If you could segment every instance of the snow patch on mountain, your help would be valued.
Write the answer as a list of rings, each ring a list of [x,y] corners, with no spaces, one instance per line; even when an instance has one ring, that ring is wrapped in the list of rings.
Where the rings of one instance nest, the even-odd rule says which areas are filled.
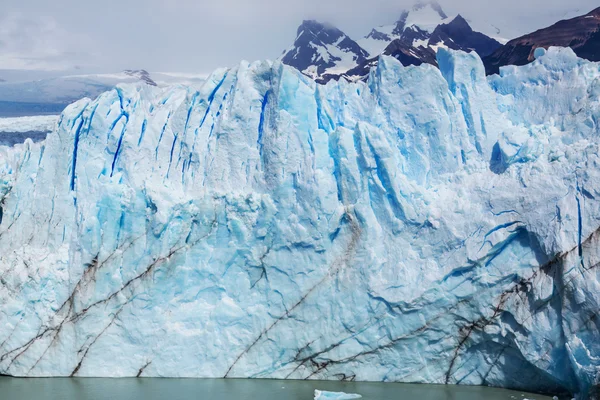
[[[381,26],[374,29],[365,37],[357,41],[359,45],[368,51],[371,58],[380,55],[393,40],[403,38],[407,30],[417,34],[417,38],[412,41],[411,46],[418,47],[421,43],[426,43],[429,35],[438,25],[448,21],[448,17],[444,12],[439,4],[435,2],[417,3],[411,10],[403,11],[398,21],[394,24]]]
[[[421,31],[432,33],[435,28],[440,24],[448,20],[448,17],[439,4],[439,3],[431,1],[433,2],[426,2],[415,5],[410,12],[406,12],[400,20],[400,22],[404,24],[404,30],[417,27]],[[397,26],[398,31],[395,33],[399,34],[400,26],[398,24]]]
[[[298,35],[293,46],[288,49],[280,59],[283,63],[292,66],[318,82],[323,83],[331,79],[338,79],[342,76],[350,80],[365,78],[370,68],[377,64],[377,59],[381,54],[395,57],[405,65],[419,65],[425,62],[436,66],[435,55],[438,48],[443,47],[457,50],[476,51],[485,57],[502,44],[481,33],[473,31],[468,22],[460,15],[450,18],[436,1],[416,4],[411,10],[403,11],[398,21],[394,24],[373,29],[367,36],[355,42],[337,28],[314,21],[306,21],[298,28]]]
[[[338,75],[362,63],[368,55],[360,46],[340,30],[330,25],[311,20],[303,22],[298,29],[296,40],[293,45],[279,58],[282,62],[295,68],[314,79],[318,79],[326,75]]]

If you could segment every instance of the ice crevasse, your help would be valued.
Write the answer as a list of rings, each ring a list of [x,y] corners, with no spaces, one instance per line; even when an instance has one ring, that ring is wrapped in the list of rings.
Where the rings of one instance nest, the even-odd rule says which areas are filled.
[[[504,68],[500,76],[486,78],[481,60],[474,54],[439,50],[439,70],[431,66],[405,67],[392,58],[382,57],[366,83],[331,82],[323,87],[280,63],[257,62],[214,72],[199,92],[182,86],[163,89],[124,84],[92,101],[83,99],[66,108],[54,132],[43,143],[29,143],[0,151],[0,374],[17,376],[139,376],[322,379],[477,384],[596,397],[600,378],[600,201],[599,161],[600,65],[577,58],[571,50],[552,48],[529,66]]]

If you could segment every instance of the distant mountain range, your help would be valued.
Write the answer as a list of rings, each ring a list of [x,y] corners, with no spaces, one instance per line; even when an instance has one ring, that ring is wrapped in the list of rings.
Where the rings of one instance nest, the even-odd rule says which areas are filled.
[[[295,68],[320,83],[343,77],[349,81],[365,79],[372,67],[376,66],[380,55],[392,56],[406,66],[427,63],[437,66],[436,55],[437,49],[441,47],[477,53],[484,61],[488,73],[497,73],[500,66],[512,64],[522,65],[532,61],[535,48],[554,46],[572,47],[580,57],[595,61],[600,58],[600,8],[583,16],[559,22],[552,26],[510,41],[502,37],[502,30],[493,25],[480,21],[470,20],[461,15],[448,16],[436,1],[420,2],[409,10],[403,11],[396,23],[372,29],[368,35],[356,41],[334,26],[312,20],[303,22],[298,29],[296,39],[280,58],[282,62]]]
[[[121,72],[112,74],[90,74],[61,76],[30,80],[15,80],[0,82],[0,117],[12,117],[34,115],[58,114],[70,103],[84,97],[94,98],[105,91],[110,90],[120,83],[141,83],[153,86],[165,86],[176,84],[198,85],[204,82],[204,76],[188,74],[150,73],[144,70],[126,70]]]
[[[425,63],[436,65],[436,52],[438,47],[443,47],[467,51],[475,51],[485,57],[501,47],[506,40],[498,36],[501,31],[490,25],[486,26],[485,33],[474,31],[467,20],[461,14],[449,17],[436,1],[417,3],[412,9],[402,12],[399,19],[393,24],[374,28],[362,39],[355,41],[336,27],[315,21],[304,21],[298,29],[296,39],[293,45],[285,51],[281,59],[283,63],[295,67],[306,75],[322,83],[332,79],[338,79],[343,76],[352,80],[359,79],[367,75],[370,68],[377,64],[378,57],[383,54],[395,57],[405,65],[418,65]]]

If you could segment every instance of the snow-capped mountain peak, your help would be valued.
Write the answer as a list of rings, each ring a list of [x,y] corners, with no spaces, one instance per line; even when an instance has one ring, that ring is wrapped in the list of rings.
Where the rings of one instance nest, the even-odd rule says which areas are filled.
[[[475,51],[482,57],[489,55],[501,46],[500,42],[482,33],[474,31],[469,24],[466,19],[459,14],[449,22],[438,25],[429,38],[429,46],[433,48],[437,51],[437,48],[442,47],[450,48],[456,50],[471,51]]]
[[[305,20],[298,28],[295,42],[281,57],[282,62],[296,68],[312,78],[317,79],[327,74],[340,74],[361,63],[367,58],[368,53],[342,31],[328,24],[312,20]]]
[[[336,79],[343,75],[353,80],[365,77],[369,69],[376,65],[379,55],[389,55],[401,61],[403,65],[437,64],[435,54],[440,47],[466,51],[475,51],[482,57],[486,56],[502,45],[497,37],[500,33],[498,29],[483,23],[478,26],[485,26],[486,30],[473,29],[468,19],[456,14],[449,16],[435,0],[415,4],[412,8],[402,11],[398,20],[393,24],[381,26],[371,30],[367,36],[355,42],[338,29],[330,25],[312,21],[304,21],[299,27],[295,43],[281,58],[283,63],[295,67],[306,75],[320,82],[325,82],[332,78]]]
[[[402,11],[400,17],[394,24],[380,26],[374,29],[365,37],[358,41],[361,47],[368,51],[370,56],[374,57],[382,53],[393,40],[400,39],[404,39],[404,43],[416,46],[425,45],[429,36],[435,29],[439,25],[449,21],[449,17],[438,3],[434,1],[416,3],[411,9]]]

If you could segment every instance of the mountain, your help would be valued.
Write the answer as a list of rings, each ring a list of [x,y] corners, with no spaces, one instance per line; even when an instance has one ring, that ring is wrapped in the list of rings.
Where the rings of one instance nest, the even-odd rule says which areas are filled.
[[[377,62],[379,55],[389,55],[399,60],[405,65],[418,65],[425,63],[436,65],[435,56],[437,49],[442,47],[458,50],[475,51],[482,56],[486,56],[501,46],[500,42],[482,33],[473,30],[466,19],[460,15],[450,18],[436,1],[415,4],[412,9],[402,12],[396,24],[375,28],[365,37],[355,42],[337,28],[311,21],[305,21],[298,30],[298,36],[294,44],[282,58],[282,62],[295,68],[321,83],[344,76],[349,79],[363,79]]]
[[[406,10],[402,12],[400,17],[395,24],[383,26],[375,28],[365,37],[357,41],[361,46],[368,51],[370,56],[373,57],[383,53],[386,48],[393,41],[397,39],[404,39],[405,43],[416,47],[420,44],[425,45],[429,37],[436,27],[446,21],[448,17],[438,3],[433,1],[414,4],[411,10]]]
[[[484,63],[488,74],[494,74],[499,72],[500,67],[507,65],[525,65],[533,60],[535,49],[541,47],[546,49],[552,46],[571,47],[579,57],[593,61],[600,61],[600,7],[587,14],[566,20],[562,20],[551,26],[512,40],[485,58]]]
[[[156,82],[151,78],[149,73],[145,70],[141,69],[142,70],[124,70],[123,73],[128,76],[132,77],[151,86],[158,86]]]
[[[531,65],[513,68],[488,80],[481,60],[475,54],[442,49],[437,52],[438,67],[404,68],[395,58],[382,56],[366,82],[331,82],[321,86],[281,62],[257,62],[213,73],[199,89],[180,86],[162,89],[146,85],[123,85],[94,99],[77,101],[64,111],[55,130],[43,142],[0,149],[0,374],[16,376],[134,376],[364,380],[500,386],[584,400],[598,386],[600,283],[600,90],[600,65],[579,59],[570,49],[552,48]]]
[[[330,25],[311,20],[307,20],[300,25],[297,31],[297,36],[292,47],[285,52],[281,58],[282,62],[295,68],[314,79],[317,79],[325,75],[338,75],[362,63],[368,56],[367,52],[340,30]]]
[[[425,63],[437,66],[436,52],[433,48],[420,45],[417,47],[412,46],[401,39],[395,39],[386,47],[381,55],[390,56],[401,62],[402,65],[407,66],[412,65],[417,66]],[[358,66],[347,71],[341,76],[350,81],[363,80],[367,77],[371,69],[377,66],[379,61],[380,55],[367,60]],[[339,80],[340,76],[332,77],[330,78]]]
[[[428,39],[428,45],[432,48],[446,47],[454,50],[475,51],[480,57],[484,57],[492,53],[500,47],[501,43],[494,39],[482,33],[474,31],[466,20],[460,15],[459,15],[449,22],[438,25]]]
[[[470,52],[474,51],[482,57],[489,54],[502,45],[498,41],[472,29],[469,24],[462,16],[458,15],[452,21],[446,18],[444,23],[437,25],[431,33],[419,28],[413,28],[405,29],[402,35],[387,45],[382,54],[394,57],[404,65],[420,65],[425,63],[437,66],[436,53],[439,48],[446,48]],[[377,64],[379,55],[367,60],[360,65],[341,75],[350,80],[364,79],[372,68]],[[404,26],[404,21],[397,25]],[[401,21],[407,19],[403,17]]]
[[[160,85],[164,86],[178,83],[195,84],[203,82],[203,77],[195,77],[182,75],[162,73],[153,73],[154,79],[146,70],[126,70],[120,73],[108,74],[91,74],[55,76],[40,79],[20,81],[22,80],[0,82],[0,117],[13,117],[31,115],[58,114],[70,103],[85,97],[94,98],[106,91],[113,89],[116,85],[124,83],[139,83],[154,86]]]
[[[53,114],[58,114],[70,103],[85,97],[93,98],[108,90],[110,90],[120,83],[134,83],[138,82],[147,83],[142,72],[132,70],[114,74],[95,74],[62,76],[30,81],[5,82],[0,84],[0,117],[11,116]]]

